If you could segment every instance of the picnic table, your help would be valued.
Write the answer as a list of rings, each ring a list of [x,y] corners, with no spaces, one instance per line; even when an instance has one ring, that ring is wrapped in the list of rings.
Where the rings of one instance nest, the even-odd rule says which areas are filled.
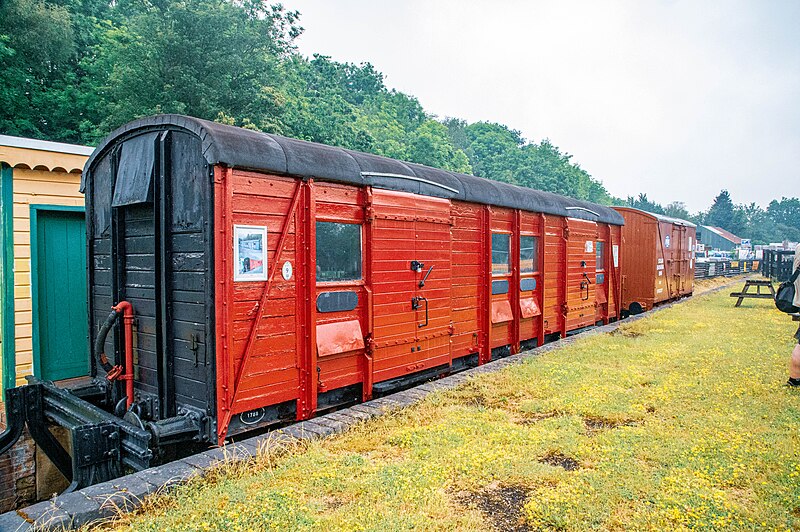
[[[739,307],[745,298],[768,299],[775,299],[775,290],[770,280],[751,280],[749,279],[745,281],[745,285],[741,292],[735,292],[730,294],[731,297],[737,297],[738,299],[734,307]],[[761,287],[765,287],[769,289],[769,293],[761,293]],[[756,293],[749,292],[749,287],[756,287]]]

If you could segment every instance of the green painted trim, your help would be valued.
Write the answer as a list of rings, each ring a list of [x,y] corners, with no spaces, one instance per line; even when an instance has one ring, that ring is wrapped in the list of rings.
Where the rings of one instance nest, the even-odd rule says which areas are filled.
[[[0,333],[2,337],[2,380],[3,398],[6,390],[15,387],[16,383],[15,323],[14,306],[14,267],[13,212],[13,170],[7,165],[3,163],[0,167],[0,287],[2,298],[0,313]]]
[[[79,212],[85,212],[85,206],[64,206],[60,205],[38,204],[31,204],[30,207],[32,214],[34,210],[41,211],[41,210],[52,211],[58,211]]]
[[[31,316],[32,330],[32,374],[37,377],[41,376],[40,359],[39,327],[38,288],[38,272],[37,268],[38,262],[38,213],[39,209],[32,205],[30,206],[29,221],[30,263],[30,276],[31,298],[32,312]]]
[[[30,241],[31,273],[30,277],[31,287],[32,321],[32,356],[33,374],[37,377],[42,377],[40,356],[41,350],[39,338],[38,277],[38,214],[40,211],[77,212],[85,212],[85,207],[77,206],[66,206],[38,204],[32,204],[30,207]]]

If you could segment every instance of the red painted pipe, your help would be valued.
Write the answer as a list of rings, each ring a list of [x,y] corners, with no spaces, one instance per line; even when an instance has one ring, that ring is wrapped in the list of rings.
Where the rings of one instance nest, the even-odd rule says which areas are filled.
[[[132,405],[134,397],[133,351],[133,335],[132,330],[134,317],[132,304],[126,301],[122,301],[111,308],[116,312],[123,314],[124,326],[125,356],[125,373],[116,378],[125,381],[126,395],[126,409]]]

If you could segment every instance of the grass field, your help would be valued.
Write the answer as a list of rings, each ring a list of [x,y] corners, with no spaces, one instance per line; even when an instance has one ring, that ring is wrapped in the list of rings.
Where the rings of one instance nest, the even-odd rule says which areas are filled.
[[[619,328],[615,333],[594,335],[496,373],[477,377],[454,391],[437,393],[406,411],[370,421],[338,437],[306,445],[282,456],[265,456],[245,466],[223,466],[218,473],[151,500],[139,512],[113,524],[122,530],[447,530],[630,529],[800,529],[800,391],[783,387],[795,326],[768,301],[748,300],[738,309],[726,290],[704,295]]]

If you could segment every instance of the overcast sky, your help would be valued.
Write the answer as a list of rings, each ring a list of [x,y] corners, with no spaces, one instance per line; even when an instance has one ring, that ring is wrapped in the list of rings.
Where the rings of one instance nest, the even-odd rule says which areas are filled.
[[[800,196],[800,1],[522,1],[283,0],[286,8],[299,10],[305,31],[297,43],[302,54],[323,53],[338,61],[369,62],[386,75],[386,85],[417,97],[427,111],[440,116],[501,123],[516,129],[528,140],[550,139],[618,197],[644,192],[661,204],[683,200],[691,211],[706,209],[720,189],[727,187],[736,203],[755,202],[764,206],[775,196]]]

